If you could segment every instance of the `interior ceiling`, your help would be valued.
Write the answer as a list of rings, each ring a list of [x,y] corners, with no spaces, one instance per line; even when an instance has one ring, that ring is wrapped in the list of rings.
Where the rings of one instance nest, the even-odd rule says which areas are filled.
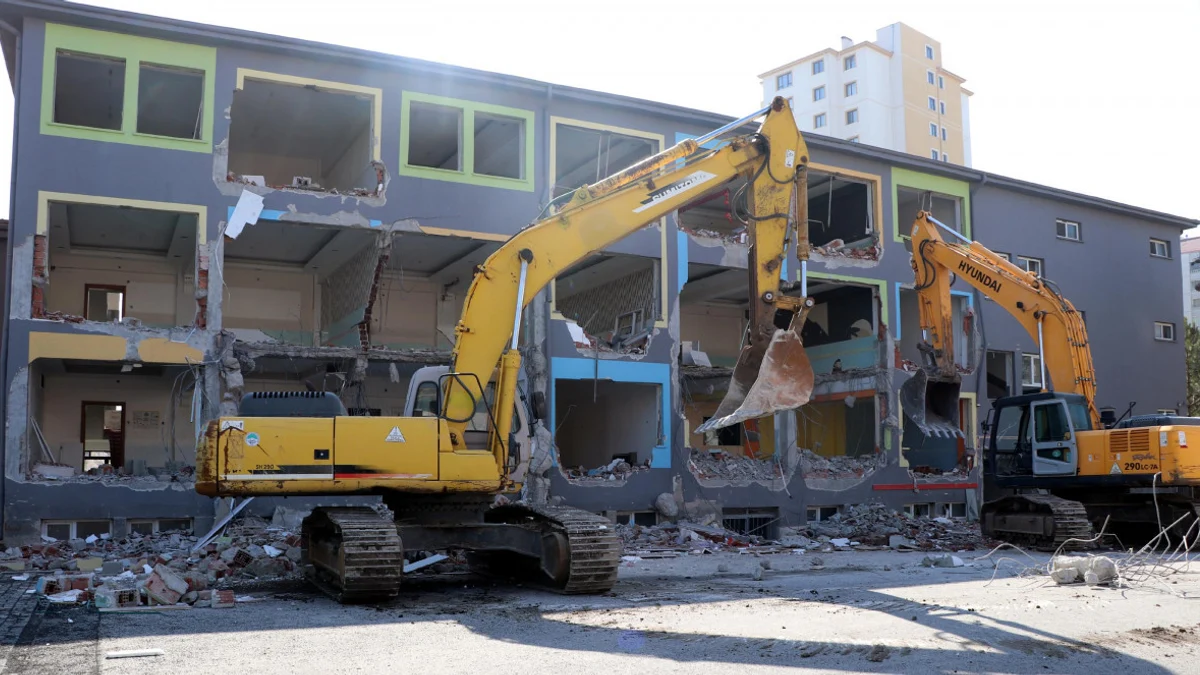
[[[405,233],[396,236],[393,240],[391,253],[389,259],[389,268],[424,275],[434,274],[472,253],[492,243],[458,237],[437,236]]]
[[[231,112],[230,151],[283,156],[315,157],[327,168],[333,166],[351,144],[371,126],[371,99],[350,94],[318,90],[312,87],[291,85],[246,79],[243,89],[235,92]]]
[[[225,259],[247,262],[266,262],[292,264],[305,264],[335,238],[340,230],[305,224],[290,224],[264,220],[245,228],[236,239],[225,243]],[[374,233],[362,232],[363,239],[369,239]]]
[[[733,269],[710,265],[691,263],[688,267],[688,280],[681,292],[681,300],[686,303],[707,302],[744,306],[748,305],[749,279],[747,271],[743,269]]]
[[[126,207],[89,204],[59,204],[51,204],[48,221],[52,247],[59,250],[66,247],[77,248],[115,249],[165,255],[169,250],[178,225],[183,224],[190,234],[196,232],[196,214],[191,214]]]

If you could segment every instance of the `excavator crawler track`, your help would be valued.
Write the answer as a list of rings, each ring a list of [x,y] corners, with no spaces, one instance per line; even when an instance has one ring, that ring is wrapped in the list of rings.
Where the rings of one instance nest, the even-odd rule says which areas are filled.
[[[1093,528],[1086,509],[1082,503],[1051,495],[1027,494],[1006,497],[983,504],[982,511],[985,534],[1000,540],[1043,550],[1087,550],[1095,547]],[[1047,518],[1051,520],[1049,528],[1045,527]]]
[[[525,580],[561,594],[599,594],[609,592],[616,583],[623,544],[611,522],[606,518],[571,507],[554,506],[507,505],[490,510],[485,518],[490,522],[520,524],[537,528],[547,535],[560,535],[565,538],[567,555],[558,575],[547,580],[544,574],[533,575]],[[503,574],[510,571],[493,564],[483,571],[491,575]]]
[[[404,563],[402,544],[393,521],[370,508],[316,508],[303,524],[302,551],[308,577],[315,585],[338,602],[347,604],[385,601],[395,597],[399,592]]]

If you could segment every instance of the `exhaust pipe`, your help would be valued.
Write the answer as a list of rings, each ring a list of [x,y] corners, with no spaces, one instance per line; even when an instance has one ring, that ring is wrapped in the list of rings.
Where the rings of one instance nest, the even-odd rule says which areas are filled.
[[[959,407],[961,384],[961,377],[956,374],[947,375],[939,371],[923,368],[918,371],[900,387],[900,401],[905,416],[912,420],[925,435],[948,438],[965,437],[960,425]]]

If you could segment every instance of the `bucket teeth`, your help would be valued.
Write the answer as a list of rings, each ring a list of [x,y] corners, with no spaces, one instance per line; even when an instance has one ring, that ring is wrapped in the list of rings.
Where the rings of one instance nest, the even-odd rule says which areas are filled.
[[[756,364],[753,346],[747,346],[735,369],[728,391],[712,418],[696,429],[697,434],[801,407],[810,401],[815,378],[811,364],[798,333],[792,329],[777,329]]]

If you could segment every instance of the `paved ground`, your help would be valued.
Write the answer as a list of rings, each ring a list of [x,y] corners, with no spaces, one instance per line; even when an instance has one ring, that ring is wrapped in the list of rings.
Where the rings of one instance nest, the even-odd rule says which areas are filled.
[[[281,582],[241,590],[261,599],[229,610],[206,609],[148,614],[99,614],[87,608],[40,609],[27,624],[4,672],[41,673],[248,672],[252,673],[483,672],[725,673],[735,668],[751,672],[1023,673],[1200,673],[1200,564],[1155,586],[1123,590],[1051,585],[1044,579],[1014,577],[1015,567],[1002,568],[994,581],[991,567],[923,568],[918,553],[864,552],[823,555],[824,569],[812,569],[812,554],[751,557],[728,554],[639,562],[624,568],[613,596],[580,598],[491,585],[463,575],[415,581],[403,597],[383,607],[341,607],[313,593],[301,582]],[[106,651],[163,648],[165,656],[106,661]],[[752,576],[762,559],[771,561],[760,582]]]

